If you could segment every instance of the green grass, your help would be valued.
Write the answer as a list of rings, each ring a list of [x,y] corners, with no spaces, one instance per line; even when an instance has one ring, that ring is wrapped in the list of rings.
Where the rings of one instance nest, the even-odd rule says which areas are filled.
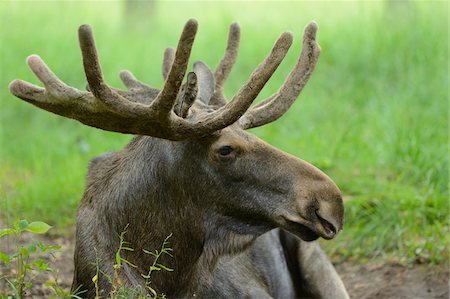
[[[82,195],[87,164],[91,158],[103,152],[122,148],[129,140],[129,136],[100,131],[37,109],[11,96],[6,88],[10,81],[19,78],[39,83],[25,64],[26,55],[38,53],[64,81],[81,89],[85,81],[80,60],[76,30],[81,23],[93,24],[105,77],[114,86],[121,86],[117,75],[122,68],[130,69],[142,80],[158,87],[162,85],[160,70],[163,49],[168,46],[175,46],[183,24],[190,17],[198,18],[200,27],[191,60],[201,59],[214,68],[222,56],[229,24],[238,20],[242,28],[242,41],[238,61],[226,86],[226,95],[232,96],[267,53],[280,33],[287,30],[294,32],[295,42],[288,55],[259,98],[264,98],[277,90],[296,61],[300,50],[302,29],[311,19],[319,23],[318,39],[323,51],[317,69],[298,101],[284,117],[273,124],[252,131],[259,136],[277,147],[313,163],[330,175],[342,189],[347,199],[345,228],[335,241],[324,243],[330,253],[342,257],[364,258],[378,256],[411,261],[418,258],[438,263],[448,257],[448,181],[448,18],[446,2],[381,2],[300,2],[179,2],[157,3],[152,7],[126,12],[125,2],[93,2],[71,3],[43,2],[5,2],[0,5],[1,51],[0,70],[1,128],[0,167],[0,208],[6,223],[18,217],[34,220],[42,220],[62,228],[73,225],[76,207]]]

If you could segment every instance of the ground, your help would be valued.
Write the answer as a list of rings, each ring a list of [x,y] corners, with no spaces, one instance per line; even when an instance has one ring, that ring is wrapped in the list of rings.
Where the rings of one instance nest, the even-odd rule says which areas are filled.
[[[363,264],[356,262],[344,262],[336,265],[336,268],[343,280],[349,292],[351,298],[364,299],[376,298],[379,299],[390,299],[413,298],[418,299],[449,298],[449,271],[444,265],[436,266],[421,264],[406,266],[398,263],[390,262],[371,261]],[[55,237],[50,238],[45,238],[41,241],[47,244],[58,244],[62,246],[61,251],[54,254],[50,259],[50,266],[59,270],[58,277],[58,283],[64,288],[68,290],[71,284],[73,271],[73,255],[74,245],[73,238]],[[47,298],[53,293],[50,289],[43,286],[43,282],[54,279],[52,275],[42,275],[34,278],[34,286],[31,292],[27,294],[26,298]],[[12,242],[3,242],[0,245],[0,251],[6,251],[14,247]],[[4,293],[6,285],[4,281],[0,281],[0,294]],[[0,274],[5,274],[7,269],[2,265],[0,269]]]
[[[388,262],[371,262],[364,264],[360,264],[352,262],[348,262],[335,266],[348,290],[351,298],[366,299],[372,298],[407,299],[416,299],[449,298],[449,271],[443,266],[415,265],[409,266],[405,266],[398,263]]]

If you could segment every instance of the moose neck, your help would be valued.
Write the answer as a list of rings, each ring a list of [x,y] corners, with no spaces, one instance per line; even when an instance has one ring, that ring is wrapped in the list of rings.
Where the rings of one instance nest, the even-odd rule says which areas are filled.
[[[183,284],[185,289],[190,289],[189,282],[198,282],[211,275],[203,275],[213,270],[218,258],[223,255],[237,253],[245,249],[265,228],[254,231],[241,231],[238,220],[230,216],[224,216],[215,208],[213,195],[204,190],[199,182],[186,186],[186,177],[195,180],[195,170],[187,168],[177,175],[172,172],[181,171],[175,167],[174,149],[177,145],[169,141],[146,137],[136,137],[123,151],[114,155],[110,167],[110,184],[122,186],[115,194],[109,193],[108,200],[104,200],[103,212],[99,215],[105,215],[104,220],[115,234],[120,233],[128,225],[125,241],[130,242],[135,251],[127,257],[138,265],[138,271],[145,273],[153,261],[153,257],[143,253],[143,249],[153,251],[160,248],[165,238],[171,234],[170,245],[173,249],[174,258],[164,257],[159,262],[169,267],[174,268],[174,272],[167,273],[163,271],[156,274],[152,280],[156,287],[161,284],[161,291],[173,295]],[[115,169],[112,165],[121,165]],[[208,280],[201,283],[207,284]]]

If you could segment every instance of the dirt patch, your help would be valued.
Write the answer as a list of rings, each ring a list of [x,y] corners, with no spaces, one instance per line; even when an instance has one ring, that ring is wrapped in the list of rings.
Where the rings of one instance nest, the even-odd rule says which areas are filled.
[[[336,265],[336,268],[344,282],[350,294],[351,298],[365,299],[378,298],[389,299],[412,298],[416,299],[449,298],[449,270],[444,266],[417,265],[405,266],[398,263],[388,262],[372,262],[365,264],[360,264],[349,262]]]
[[[366,264],[360,264],[353,262],[347,262],[336,265],[336,268],[343,280],[352,298],[359,299],[394,299],[409,298],[420,299],[449,298],[449,270],[444,266],[415,265],[411,266],[405,266],[397,263],[387,262],[370,262]],[[59,270],[57,277],[58,284],[69,291],[71,285],[73,272],[73,255],[74,245],[73,238],[67,239],[60,237],[40,238],[44,244],[57,244],[62,246],[61,251],[45,257],[52,267]],[[51,289],[44,287],[43,283],[47,281],[54,281],[56,277],[52,274],[45,274],[33,278],[34,285],[31,292],[26,293],[26,298],[46,298],[54,294]],[[13,241],[5,242],[1,241],[0,250],[4,252],[13,249]],[[0,280],[0,294],[5,293],[7,289],[5,281]],[[4,266],[0,264],[0,276],[11,274]]]
[[[74,243],[73,238],[65,238],[57,236],[50,237],[44,236],[32,236],[28,233],[23,233],[22,238],[24,247],[32,244],[34,240],[38,240],[45,245],[56,245],[61,246],[61,250],[39,254],[39,250],[31,256],[35,259],[42,259],[49,264],[49,267],[56,270],[55,272],[46,272],[42,273],[35,271],[28,272],[26,281],[31,281],[33,285],[31,289],[26,291],[24,298],[48,298],[56,294],[51,288],[44,285],[47,281],[57,283],[63,289],[68,292],[71,287],[74,267],[73,263]],[[15,251],[15,242],[13,236],[8,236],[1,239],[0,246],[0,252],[4,252],[10,254]],[[0,262],[0,277],[5,276],[8,278],[12,278],[16,277],[16,272]],[[5,279],[0,279],[0,295],[5,294],[13,294],[12,290]]]

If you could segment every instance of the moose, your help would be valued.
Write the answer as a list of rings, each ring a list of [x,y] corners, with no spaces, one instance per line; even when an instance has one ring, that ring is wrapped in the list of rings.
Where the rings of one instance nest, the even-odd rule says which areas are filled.
[[[134,251],[123,251],[124,257],[136,267],[125,264],[118,274],[124,286],[144,286],[143,274],[154,259],[142,251],[158,248],[168,235],[172,234],[171,243],[174,255],[162,257],[162,264],[172,267],[174,272],[160,271],[152,279],[152,288],[170,298],[200,297],[207,298],[349,298],[346,290],[334,267],[315,240],[319,238],[332,239],[343,227],[344,208],[340,190],[327,175],[307,162],[278,150],[244,130],[268,124],[281,117],[292,105],[311,76],[319,56],[320,48],[316,41],[317,24],[312,22],[306,26],[299,60],[279,90],[258,104],[250,107],[285,56],[293,41],[293,34],[285,31],[277,40],[270,53],[229,102],[224,95],[224,84],[236,62],[240,39],[240,26],[236,23],[231,24],[225,54],[214,72],[202,61],[193,63],[193,71],[186,74],[191,51],[198,26],[196,20],[191,19],[185,24],[176,51],[168,47],[163,54],[162,72],[165,82],[161,90],[142,83],[130,71],[121,71],[120,77],[127,89],[117,89],[108,85],[103,78],[91,27],[83,24],[79,29],[79,40],[87,83],[87,91],[75,89],[62,82],[37,55],[28,56],[27,64],[43,84],[43,88],[22,80],[13,80],[9,90],[17,97],[42,109],[103,130],[136,135],[123,150],[104,154],[91,160],[84,194],[78,209],[76,231],[74,288],[81,286],[88,298],[96,297],[96,287],[107,294],[112,286],[103,274],[98,276],[97,287],[92,279],[98,272],[113,276],[112,268],[119,241],[118,234],[127,226],[126,240]]]

